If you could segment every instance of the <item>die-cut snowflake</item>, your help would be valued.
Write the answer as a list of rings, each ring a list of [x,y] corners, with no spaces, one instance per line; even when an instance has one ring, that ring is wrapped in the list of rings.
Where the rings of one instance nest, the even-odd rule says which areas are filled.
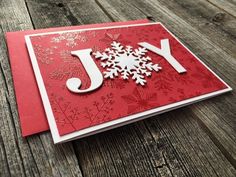
[[[130,76],[136,83],[141,85],[145,85],[146,81],[145,76],[151,76],[151,72],[154,71],[158,72],[161,68],[158,64],[153,64],[150,57],[146,56],[147,50],[146,48],[139,47],[138,49],[134,49],[130,46],[122,46],[120,43],[113,41],[110,48],[105,49],[105,52],[102,53],[98,51],[94,53],[93,54],[96,58],[101,60],[101,66],[107,70],[105,71],[104,72],[104,77],[112,79],[120,74],[121,74],[121,78],[125,79],[129,79]]]

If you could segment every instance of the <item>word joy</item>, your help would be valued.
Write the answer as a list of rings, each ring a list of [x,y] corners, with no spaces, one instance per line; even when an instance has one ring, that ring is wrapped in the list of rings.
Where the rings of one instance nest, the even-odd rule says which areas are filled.
[[[80,78],[71,78],[67,80],[66,85],[69,90],[74,93],[85,93],[93,91],[101,86],[103,82],[104,78],[113,78],[117,76],[120,72],[123,79],[128,79],[131,74],[132,79],[138,84],[144,85],[146,82],[143,75],[147,76],[151,76],[151,71],[157,71],[162,68],[157,65],[150,62],[151,58],[144,55],[148,50],[154,53],[163,57],[179,74],[186,72],[186,69],[172,56],[168,39],[162,39],[161,42],[161,49],[149,43],[145,42],[138,43],[139,46],[142,46],[138,49],[134,50],[133,51],[131,46],[127,46],[124,48],[120,43],[114,42],[111,45],[111,49],[107,48],[104,53],[98,52],[95,56],[96,58],[100,58],[102,66],[108,68],[106,73],[104,77],[96,64],[91,56],[92,50],[91,48],[81,50],[71,51],[71,54],[79,58],[89,77],[91,82],[90,87],[86,89],[80,89],[82,84]]]

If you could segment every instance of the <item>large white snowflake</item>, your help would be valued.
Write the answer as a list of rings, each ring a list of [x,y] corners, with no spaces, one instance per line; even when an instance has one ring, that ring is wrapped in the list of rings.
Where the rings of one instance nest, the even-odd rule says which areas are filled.
[[[101,66],[107,70],[105,71],[104,72],[104,77],[113,79],[113,78],[118,76],[120,72],[121,78],[125,79],[129,79],[130,76],[137,84],[145,85],[146,81],[145,76],[151,76],[151,72],[154,71],[158,72],[161,68],[158,64],[153,64],[150,57],[146,56],[147,50],[146,48],[138,47],[140,48],[133,50],[134,49],[130,46],[122,46],[120,43],[113,41],[110,48],[105,49],[105,52],[101,53],[98,51],[94,53],[93,54],[96,58],[101,60]]]

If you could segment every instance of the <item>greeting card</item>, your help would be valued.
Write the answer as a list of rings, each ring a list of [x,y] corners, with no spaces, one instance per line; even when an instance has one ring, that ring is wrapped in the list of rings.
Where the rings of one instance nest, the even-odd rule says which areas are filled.
[[[27,35],[40,33],[60,31],[67,30],[80,29],[100,27],[129,24],[135,24],[144,23],[148,22],[147,18],[142,20],[140,20],[121,22],[115,22],[109,23],[95,24],[76,26],[63,27],[55,28],[43,29],[22,31],[12,32],[7,32],[6,35],[7,42],[12,73],[17,104],[19,117],[21,126],[22,136],[27,136],[38,133],[44,131],[49,130],[47,119],[45,113],[40,95],[35,78],[30,60],[27,49],[25,44],[25,40],[24,36]],[[108,39],[113,36],[107,36]]]
[[[174,109],[223,93],[231,90],[231,88],[190,51],[172,34],[160,23],[147,23],[143,24],[138,24],[92,28],[50,32],[38,34],[27,35],[25,38],[33,68],[53,138],[55,143],[67,141],[72,139],[79,138],[103,131],[139,120]]]

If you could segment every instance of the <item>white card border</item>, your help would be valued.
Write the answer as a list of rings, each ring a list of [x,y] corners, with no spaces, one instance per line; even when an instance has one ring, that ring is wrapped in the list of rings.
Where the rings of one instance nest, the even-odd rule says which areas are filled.
[[[25,38],[26,43],[34,72],[42,100],[48,121],[52,136],[55,144],[57,143],[64,142],[74,139],[80,138],[111,129],[140,120],[172,110],[206,99],[232,90],[232,88],[226,83],[217,75],[204,63],[194,54],[166,28],[163,24],[159,22],[153,23],[147,23],[126,25],[122,25],[106,27],[91,28],[85,29],[74,30],[70,30],[54,32],[41,33],[29,35],[26,35]],[[223,83],[227,86],[227,88],[192,98],[181,101],[149,110],[114,120],[97,125],[90,127],[77,131],[61,136],[59,134],[56,123],[51,106],[43,80],[33,48],[30,38],[32,36],[39,36],[53,34],[59,34],[69,32],[87,31],[92,30],[97,30],[117,28],[131,27],[140,26],[154,25],[159,24],[164,28],[189,52],[202,64],[211,72]]]

